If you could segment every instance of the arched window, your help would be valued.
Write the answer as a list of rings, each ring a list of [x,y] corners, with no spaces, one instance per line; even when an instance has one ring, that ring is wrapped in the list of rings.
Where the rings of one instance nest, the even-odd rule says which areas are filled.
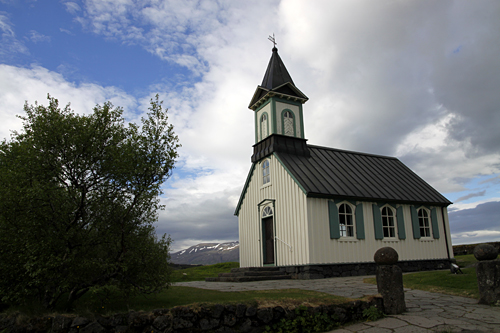
[[[339,210],[339,218],[340,236],[343,237],[353,237],[354,235],[353,215],[351,207],[349,205],[344,203],[340,205]]]
[[[263,184],[266,184],[270,182],[270,167],[269,169],[270,164],[268,159],[266,159],[262,164],[262,170],[263,180]]]
[[[382,220],[383,232],[384,238],[389,237],[395,237],[394,211],[388,207],[383,207],[382,210],[381,214]]]
[[[429,237],[431,236],[430,232],[429,215],[426,209],[422,208],[421,207],[418,211],[418,216],[420,232],[420,236],[423,237]]]
[[[261,127],[261,140],[267,137],[268,135],[268,118],[266,113],[264,113],[261,118]]]
[[[293,113],[290,111],[285,111],[283,115],[283,124],[284,128],[283,129],[283,133],[284,135],[293,136],[295,135],[294,130],[294,124]]]
[[[273,215],[273,211],[271,207],[270,206],[266,206],[263,210],[262,214],[262,218],[265,218]]]

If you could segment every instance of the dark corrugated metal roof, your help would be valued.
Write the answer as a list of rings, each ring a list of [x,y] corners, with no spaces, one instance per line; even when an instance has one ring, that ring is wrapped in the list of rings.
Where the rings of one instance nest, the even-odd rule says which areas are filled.
[[[283,62],[278,54],[277,48],[272,48],[272,55],[267,68],[261,85],[258,86],[250,102],[249,107],[251,109],[258,107],[258,101],[263,102],[269,97],[274,96],[283,97],[281,98],[295,97],[295,100],[303,103],[308,100],[307,96],[302,93],[295,85]]]
[[[448,200],[396,158],[348,151],[324,147],[308,145],[311,156],[309,157],[277,152],[275,153],[284,165],[309,196],[351,198],[376,201],[392,201],[402,203],[411,203],[445,205],[452,204]]]
[[[277,48],[275,46],[272,50],[272,56],[270,60],[265,74],[262,82],[261,86],[267,89],[271,90],[285,83],[289,82],[294,85],[293,81],[285,66],[277,52]]]

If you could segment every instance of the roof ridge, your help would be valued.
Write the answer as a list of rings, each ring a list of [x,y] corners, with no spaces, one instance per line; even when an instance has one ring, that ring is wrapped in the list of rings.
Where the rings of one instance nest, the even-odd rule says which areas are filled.
[[[392,156],[382,155],[370,153],[360,152],[335,148],[322,146],[307,144],[307,147],[310,148],[327,150],[340,152],[352,154],[369,156],[388,159],[399,160],[397,157]]]

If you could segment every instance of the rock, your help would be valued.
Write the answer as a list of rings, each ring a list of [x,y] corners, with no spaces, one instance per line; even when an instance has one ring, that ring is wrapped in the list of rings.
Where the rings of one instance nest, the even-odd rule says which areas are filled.
[[[126,333],[128,330],[128,326],[122,325],[118,325],[120,326],[116,326],[114,330],[114,333]]]
[[[239,328],[240,331],[246,333],[246,332],[250,332],[252,329],[252,321],[250,319],[246,319],[243,323]]]
[[[257,309],[255,307],[249,306],[246,310],[245,315],[248,317],[252,317],[256,315],[257,313]]]
[[[498,254],[498,250],[493,246],[489,244],[481,244],[475,247],[473,252],[475,257],[478,261],[490,260],[494,260],[497,258]]]
[[[397,251],[390,247],[383,247],[376,251],[374,257],[374,261],[379,265],[391,265],[396,264],[399,258]]]
[[[245,314],[247,307],[245,304],[237,304],[236,307],[236,316],[239,318],[241,318],[245,316]]]
[[[176,329],[182,329],[189,328],[193,327],[193,323],[189,320],[185,320],[185,319],[177,317],[174,317],[173,320],[173,328]]]
[[[478,288],[480,295],[479,303],[489,305],[495,304],[500,301],[500,261],[494,260],[487,261],[481,261],[477,263],[476,269]]]
[[[257,311],[257,318],[264,323],[269,323],[273,318],[273,313],[272,308],[262,308]]]
[[[143,327],[150,325],[151,325],[152,321],[152,318],[151,313],[135,312],[130,312],[128,319],[128,325],[132,327],[138,328]]]
[[[211,314],[213,318],[220,318],[224,310],[224,306],[220,304],[215,304],[217,305],[212,306],[210,310],[211,310]]]
[[[285,312],[284,308],[280,306],[277,306],[273,308],[273,317],[276,321],[282,318],[285,314]]]
[[[406,310],[404,294],[402,273],[401,269],[396,265],[382,265],[377,267],[377,274],[376,276],[378,292],[382,295],[384,304],[385,313],[391,315],[403,313]]]
[[[227,304],[229,305],[225,305],[225,309],[227,312],[234,313],[236,312],[236,306],[232,304]]]
[[[101,333],[106,331],[104,327],[103,327],[96,321],[93,322],[82,328],[80,328],[79,332],[82,333]]]
[[[90,321],[88,318],[78,317],[74,319],[71,325],[72,328],[82,328],[87,325]]]
[[[67,332],[68,331],[73,320],[73,317],[70,317],[58,315],[56,316],[55,316],[52,322],[52,332],[57,333]]]
[[[167,328],[171,326],[172,322],[172,317],[168,315],[164,315],[158,317],[154,320],[152,325],[156,328],[161,331],[163,331]]]
[[[200,327],[203,331],[210,330],[217,327],[218,326],[220,321],[217,319],[212,318],[208,319],[204,319],[200,320]]]
[[[224,324],[225,326],[229,326],[231,327],[235,325],[237,321],[237,319],[235,315],[231,313],[230,314],[226,314],[224,317]]]

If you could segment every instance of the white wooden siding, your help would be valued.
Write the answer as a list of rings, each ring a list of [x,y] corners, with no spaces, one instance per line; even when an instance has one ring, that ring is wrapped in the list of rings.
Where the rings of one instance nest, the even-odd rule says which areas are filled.
[[[307,208],[309,223],[309,242],[310,264],[361,262],[372,262],[374,253],[380,248],[388,246],[392,247],[398,252],[400,260],[448,259],[441,212],[441,207],[436,207],[440,239],[414,239],[411,218],[410,205],[402,205],[403,209],[406,239],[402,240],[398,239],[396,230],[396,238],[379,240],[375,239],[373,220],[372,202],[363,202],[365,239],[359,240],[355,237],[335,239],[330,239],[328,211],[328,199],[309,198]],[[449,234],[449,225],[447,217],[446,208],[444,208],[445,212],[446,234],[448,238],[449,250],[452,248]],[[449,251],[451,256],[453,252]]]
[[[266,199],[275,200],[274,213],[274,233],[280,240],[275,240],[275,265],[279,266],[288,265],[302,265],[308,263],[308,236],[306,206],[306,197],[298,186],[275,157],[270,155],[270,172],[271,182],[262,186],[262,171],[260,162],[255,168],[239,211],[240,267],[254,267],[263,265],[262,234],[262,224],[258,204]],[[260,213],[265,206],[265,205],[261,205]],[[291,252],[288,244],[293,248]]]

